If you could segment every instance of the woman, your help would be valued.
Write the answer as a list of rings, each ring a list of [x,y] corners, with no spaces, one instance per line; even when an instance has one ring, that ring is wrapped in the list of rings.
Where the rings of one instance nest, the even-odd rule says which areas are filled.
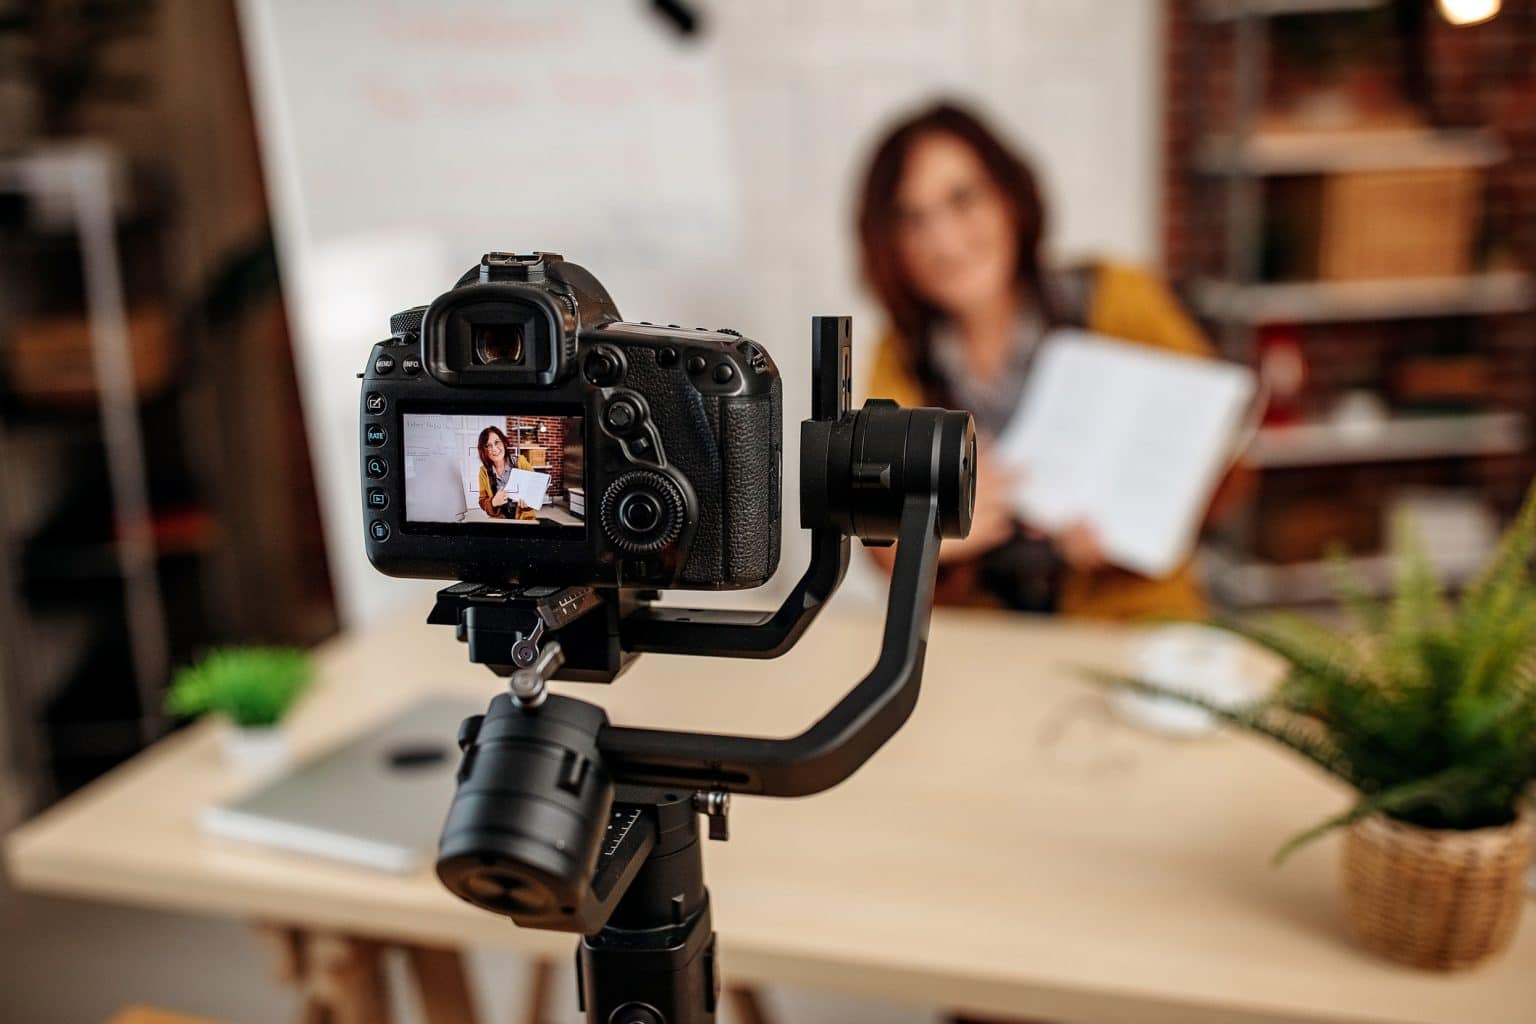
[[[482,465],[478,480],[479,506],[491,518],[536,521],[536,513],[524,503],[510,498],[505,490],[513,464],[507,457],[508,447],[505,433],[491,425],[480,432],[478,440],[478,452]],[[515,468],[528,470],[533,467],[525,456],[517,455]]]
[[[1108,262],[1057,273],[1044,266],[1041,251],[1046,215],[1032,170],[975,115],[943,102],[899,124],[877,148],[865,176],[857,218],[865,278],[892,322],[875,355],[870,394],[910,405],[943,405],[971,411],[983,442],[972,534],[964,541],[943,544],[939,599],[954,603],[989,604],[1104,618],[1204,615],[1205,603],[1188,564],[1165,579],[1150,579],[1107,566],[1091,527],[1079,523],[1050,538],[1017,523],[1008,495],[1019,485],[1004,466],[986,458],[985,443],[1001,431],[1018,406],[1034,352],[1049,329],[1070,326],[1178,352],[1207,354],[1208,343],[1160,283],[1136,269]]]

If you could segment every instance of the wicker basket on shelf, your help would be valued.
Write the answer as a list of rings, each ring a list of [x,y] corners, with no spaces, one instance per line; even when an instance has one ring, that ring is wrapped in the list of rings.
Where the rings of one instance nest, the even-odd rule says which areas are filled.
[[[1418,967],[1444,970],[1465,969],[1504,949],[1513,935],[1525,900],[1526,872],[1532,857],[1533,816],[1528,811],[1510,825],[1463,831],[1420,828],[1377,815],[1360,821],[1349,829],[1343,847],[1343,876],[1346,915],[1355,934],[1367,948],[1393,960]]]

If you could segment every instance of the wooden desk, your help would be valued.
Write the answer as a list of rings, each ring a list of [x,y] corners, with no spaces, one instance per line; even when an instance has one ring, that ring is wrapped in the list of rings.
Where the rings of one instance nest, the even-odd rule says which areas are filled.
[[[730,980],[793,985],[971,1011],[1056,1021],[1219,1022],[1261,1021],[1530,1022],[1536,1019],[1536,916],[1529,914],[1512,950],[1487,969],[1449,977],[1410,971],[1373,958],[1349,944],[1340,918],[1334,840],[1307,849],[1279,870],[1268,859],[1285,836],[1343,805],[1344,794],[1293,758],[1241,736],[1175,742],[1134,732],[1108,716],[1101,697],[1066,666],[1118,662],[1123,632],[1000,616],[947,614],[935,620],[923,697],[909,725],[853,779],[827,794],[801,800],[738,799],[731,843],[709,845],[706,855],[725,972]],[[209,727],[181,732],[8,837],[6,853],[16,885],[60,894],[243,917],[427,945],[475,945],[570,956],[572,937],[518,930],[447,896],[429,873],[399,878],[207,838],[194,825],[199,808],[232,790]],[[879,623],[828,618],[777,663],[651,657],[614,687],[561,687],[605,702],[615,722],[784,735],[811,721],[873,661]],[[431,691],[491,696],[496,680],[466,662],[448,630],[410,619],[331,643],[321,651],[323,683],[293,719],[297,744],[310,751],[363,728]]]

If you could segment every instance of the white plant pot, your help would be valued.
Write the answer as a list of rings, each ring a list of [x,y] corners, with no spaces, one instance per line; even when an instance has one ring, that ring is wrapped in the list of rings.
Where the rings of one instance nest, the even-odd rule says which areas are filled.
[[[292,753],[287,734],[281,725],[268,727],[241,727],[227,723],[221,733],[221,744],[226,764],[232,772],[245,779],[263,779],[279,774],[291,764]]]

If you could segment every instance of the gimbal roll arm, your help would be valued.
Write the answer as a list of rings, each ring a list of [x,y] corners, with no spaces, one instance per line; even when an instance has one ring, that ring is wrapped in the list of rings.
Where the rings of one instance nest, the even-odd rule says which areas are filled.
[[[775,658],[792,648],[842,582],[850,560],[847,533],[829,522],[813,526],[810,564],[792,591],[774,612],[646,606],[638,608],[622,623],[621,644],[625,651],[722,657]],[[813,371],[811,418],[803,428],[826,430],[849,416],[851,400],[851,318],[819,316],[813,318],[811,362]]]
[[[808,568],[784,602],[773,612],[683,608],[648,605],[637,608],[622,624],[620,633],[623,650],[638,653],[681,654],[721,657],[776,658],[793,647],[840,584],[850,563],[849,539],[835,529],[812,530],[812,552]]]
[[[615,782],[716,789],[769,796],[802,796],[825,790],[847,778],[882,746],[906,721],[916,703],[924,664],[940,537],[940,502],[937,492],[910,495],[903,505],[881,649],[875,666],[847,695],[816,723],[797,736],[777,739],[643,729],[605,725],[598,735],[598,748]]]

